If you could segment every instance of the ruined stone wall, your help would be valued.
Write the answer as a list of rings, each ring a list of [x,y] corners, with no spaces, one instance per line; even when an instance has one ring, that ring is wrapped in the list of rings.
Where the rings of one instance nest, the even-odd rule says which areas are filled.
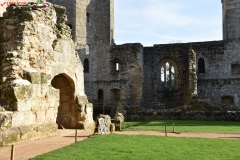
[[[120,88],[121,90],[123,100],[124,99],[131,99],[140,100],[142,99],[142,95],[143,73],[143,47],[141,44],[137,43],[135,44],[127,44],[112,46],[112,47],[110,51],[110,60],[109,58],[110,68],[109,66],[108,71],[110,74],[110,79],[113,83],[117,83],[118,81],[118,85],[114,87],[116,88]],[[116,64],[114,63],[119,63],[119,70],[112,70],[111,65]]]
[[[81,59],[83,64],[86,58],[89,62],[89,72],[85,72],[84,75],[85,89],[87,96],[91,99],[98,99],[98,89],[108,90],[103,84],[99,85],[101,82],[105,83],[110,81],[109,67],[110,55],[109,51],[113,40],[114,24],[114,16],[113,11],[114,13],[114,0],[101,0],[97,1],[91,0],[77,2],[77,11],[76,13],[78,18],[77,20],[79,25],[77,28],[77,36],[76,40],[77,46],[77,50]],[[105,94],[105,98],[108,99],[109,90]]]
[[[223,39],[226,39],[239,38],[240,34],[240,0],[222,0],[222,4],[223,24]]]
[[[143,91],[144,107],[152,107],[152,102],[159,102],[157,107],[161,107],[166,108],[179,106],[185,104],[187,104],[193,95],[196,95],[197,90],[196,85],[196,73],[195,68],[196,58],[194,51],[190,50],[190,44],[168,44],[164,45],[154,45],[154,47],[144,47],[144,80]],[[161,76],[163,71],[162,72],[162,68],[167,62],[171,64],[174,68],[174,85],[170,86],[162,85],[163,81]]]
[[[2,17],[4,12],[5,12],[7,7],[8,7],[10,3],[15,3],[19,5],[25,4],[24,5],[29,2],[35,2],[36,4],[37,0],[0,0],[0,17]],[[45,1],[47,0],[42,0],[43,3],[47,2]]]
[[[142,58],[143,48],[141,44],[126,44],[122,45],[114,45],[110,48],[110,52],[107,56],[103,57],[104,55],[97,54],[96,57],[100,59],[96,65],[97,67],[96,69],[98,73],[96,77],[95,81],[85,81],[86,93],[91,102],[95,102],[99,100],[98,93],[99,89],[103,91],[103,99],[106,106],[110,106],[114,103],[117,103],[121,98],[123,99],[122,104],[129,104],[132,99],[136,100],[141,101],[142,97],[143,69],[142,71],[143,66],[143,62]],[[116,63],[118,63],[118,68],[116,71]]]
[[[46,0],[49,2],[53,4],[55,4],[63,6],[66,8],[67,21],[66,24],[71,27],[73,40],[77,39],[76,38],[76,21],[78,18],[76,16],[76,0]]]
[[[240,76],[239,73],[233,73],[232,68],[232,64],[240,64],[239,60],[240,58],[239,53],[240,51],[239,40],[233,41],[217,41],[197,43],[193,43],[192,46],[197,55],[198,89],[198,97],[204,99],[209,99],[221,103],[221,97],[226,96],[230,96],[234,98],[234,104],[240,107],[239,98],[240,98],[239,89]],[[198,65],[200,58],[204,59],[205,65],[205,73],[199,73],[199,69]]]
[[[65,8],[55,5],[49,4],[49,8],[32,10],[28,7],[8,7],[0,23],[1,31],[0,39],[1,73],[1,87],[0,98],[1,104],[0,121],[1,127],[11,130],[15,127],[24,126],[28,127],[32,125],[43,125],[52,127],[45,127],[43,133],[56,133],[57,126],[56,121],[60,123],[67,128],[76,128],[93,129],[94,125],[92,114],[92,106],[88,101],[84,92],[83,71],[83,67],[78,55],[75,51],[75,45],[71,38],[71,30],[66,24]],[[15,136],[9,141],[18,141],[22,139],[18,136],[23,134],[23,131],[15,129],[19,131],[12,134]],[[3,144],[10,136],[1,130],[0,134],[3,138]],[[40,137],[44,135],[38,135],[38,130],[30,135],[29,138]]]

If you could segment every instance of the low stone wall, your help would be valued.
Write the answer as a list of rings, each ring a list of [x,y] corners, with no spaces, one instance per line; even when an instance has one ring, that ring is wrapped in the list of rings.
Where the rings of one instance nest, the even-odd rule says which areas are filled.
[[[216,103],[209,100],[200,100],[196,102],[194,103],[196,104],[190,104],[188,105],[175,108],[163,109],[150,109],[142,108],[138,106],[127,106],[125,107],[126,111],[126,117],[127,121],[134,121],[155,120],[200,120],[221,121],[240,121],[240,108],[237,107],[232,105],[225,105]]]
[[[23,126],[8,128],[1,128],[0,131],[0,146],[17,142],[21,141],[25,141],[31,139],[45,138],[50,136],[54,136],[58,135],[57,124],[55,123],[46,123],[44,124],[28,126]]]

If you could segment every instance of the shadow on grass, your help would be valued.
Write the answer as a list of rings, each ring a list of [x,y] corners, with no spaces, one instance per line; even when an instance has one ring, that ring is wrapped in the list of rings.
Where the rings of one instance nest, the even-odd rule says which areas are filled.
[[[217,138],[226,139],[226,138],[229,139],[239,139],[240,141],[240,137],[219,137]]]
[[[87,136],[76,136],[78,137],[85,138],[89,138],[90,136],[91,135]],[[62,136],[65,137],[75,137],[75,135],[71,136]]]
[[[137,126],[168,126],[173,124],[173,122],[175,126],[239,126],[240,128],[240,124],[239,122],[221,121],[206,121],[188,120],[157,120],[153,121],[143,121],[125,122],[123,124],[123,128],[127,128]]]

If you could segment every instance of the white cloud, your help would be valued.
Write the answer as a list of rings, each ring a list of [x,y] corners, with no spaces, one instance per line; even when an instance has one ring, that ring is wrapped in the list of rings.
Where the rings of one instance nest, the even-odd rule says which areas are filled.
[[[184,0],[181,1],[177,0],[115,0],[115,11],[116,15],[115,20],[115,36],[117,43],[119,39],[122,42],[124,38],[120,36],[124,36],[126,37],[125,43],[129,43],[128,39],[134,42],[139,42],[143,43],[146,41],[152,44],[162,42],[167,43],[173,40],[181,40],[185,42],[193,41],[197,41],[198,38],[202,42],[205,36],[206,40],[210,40],[212,34],[213,38],[211,39],[219,39],[222,37],[220,32],[221,28],[221,14],[218,9],[217,11],[209,4],[214,2],[221,3],[217,0],[198,0],[200,1]]]

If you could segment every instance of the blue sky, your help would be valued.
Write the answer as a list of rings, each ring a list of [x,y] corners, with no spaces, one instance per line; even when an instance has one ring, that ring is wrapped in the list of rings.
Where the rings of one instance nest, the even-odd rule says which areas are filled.
[[[189,42],[194,42],[218,40],[222,40],[222,7],[221,0],[115,0],[114,4],[115,6],[115,44],[132,43],[141,43],[145,46],[151,46],[154,44],[163,44],[176,42],[180,42],[184,43]]]

